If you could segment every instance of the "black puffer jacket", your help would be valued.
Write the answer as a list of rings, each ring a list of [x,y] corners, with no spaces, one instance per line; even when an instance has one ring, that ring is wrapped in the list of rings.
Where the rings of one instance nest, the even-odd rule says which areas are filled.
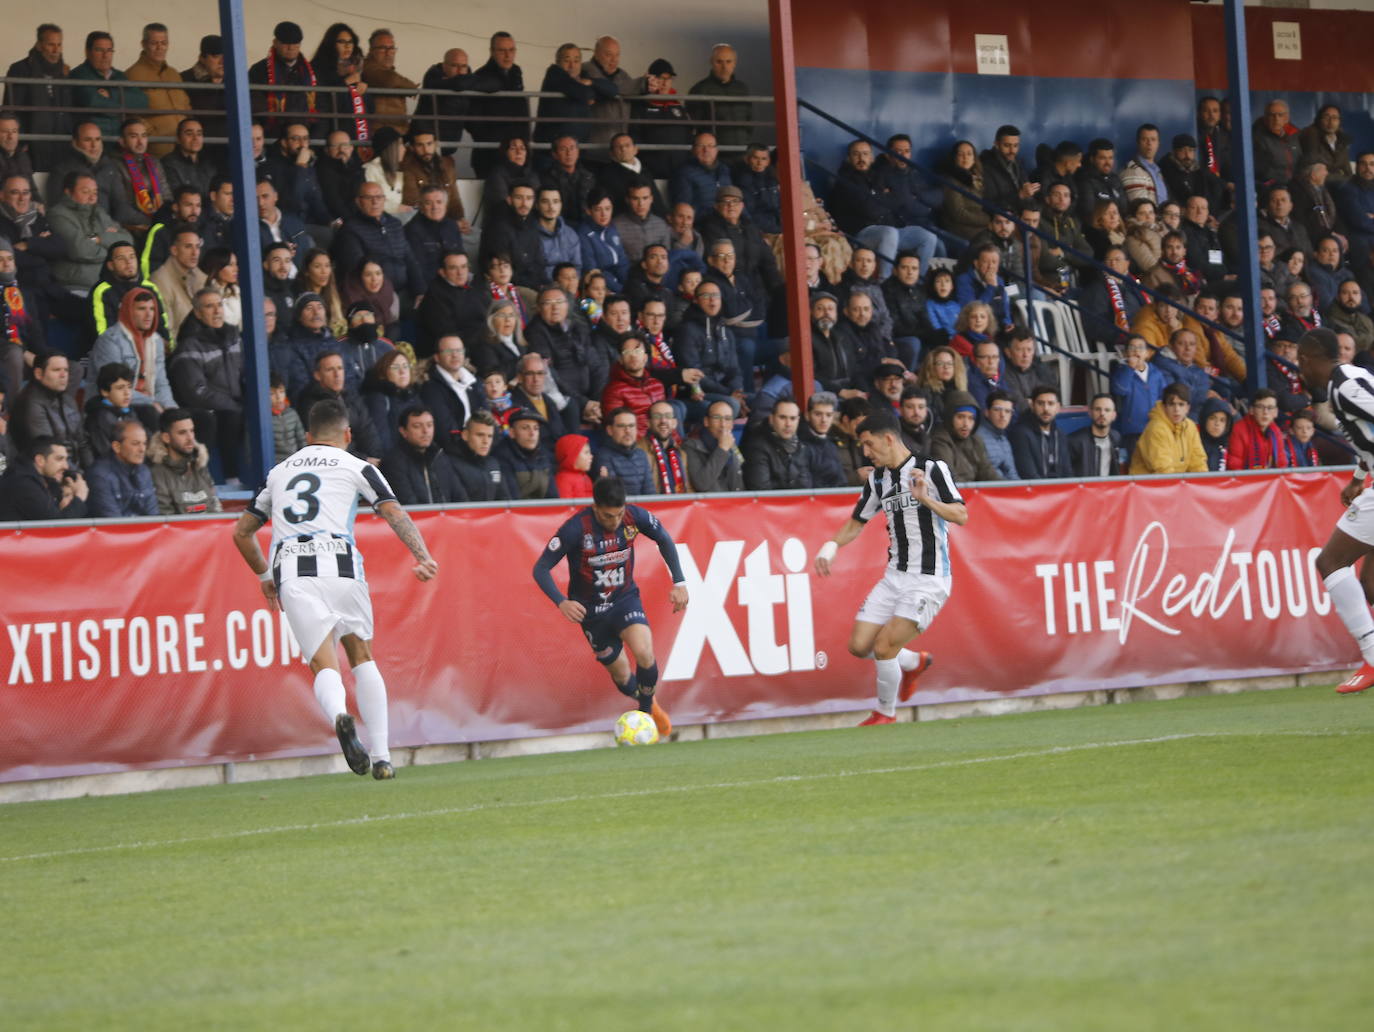
[[[593,343],[585,326],[580,320],[570,319],[559,325],[551,325],[541,318],[531,321],[525,332],[528,350],[540,354],[553,370],[560,392],[569,398],[573,413],[580,415],[587,401],[599,401],[609,379],[609,365],[602,349]]]
[[[702,369],[704,376],[699,386],[707,393],[729,395],[742,388],[734,333],[719,316],[710,318],[695,304],[687,312],[676,338],[679,362],[682,367]]]
[[[372,218],[355,211],[344,220],[335,237],[331,249],[337,267],[344,269],[356,269],[364,258],[370,258],[380,263],[388,280],[396,292],[421,293],[428,282],[409,245],[402,223],[396,217],[384,213],[378,218]]]
[[[803,489],[817,486],[817,453],[797,436],[786,442],[776,434],[770,426],[763,426],[754,432],[744,446],[744,480],[746,491]]]
[[[177,335],[178,345],[168,364],[168,374],[177,403],[192,409],[241,412],[243,405],[243,377],[244,367],[242,343],[237,328],[226,324],[216,329],[205,324],[193,313],[182,322]]]
[[[451,459],[437,442],[422,451],[402,440],[382,458],[381,471],[392,488],[398,501],[405,505],[464,502],[469,499]]]

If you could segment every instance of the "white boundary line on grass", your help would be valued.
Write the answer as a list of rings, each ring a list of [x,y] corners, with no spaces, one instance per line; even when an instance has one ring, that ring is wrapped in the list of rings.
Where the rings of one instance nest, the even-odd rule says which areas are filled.
[[[0,856],[0,864],[232,840],[274,834],[460,815],[488,811],[558,805],[702,791],[730,789],[874,775],[910,773],[1054,756],[1078,752],[1202,739],[1262,737],[1337,737],[1374,734],[1374,731],[1341,729],[1320,731],[1227,731],[1183,733],[1146,738],[1086,743],[1026,751],[910,765],[777,776],[729,782],[663,786],[633,790],[491,803],[480,803],[423,811],[363,816],[304,824],[278,825],[184,838],[118,843],[20,855]]]

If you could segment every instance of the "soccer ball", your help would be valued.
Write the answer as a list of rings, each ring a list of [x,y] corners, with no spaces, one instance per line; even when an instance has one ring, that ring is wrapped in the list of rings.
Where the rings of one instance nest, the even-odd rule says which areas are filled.
[[[656,743],[659,737],[657,727],[651,716],[639,710],[634,710],[622,714],[615,723],[614,732],[615,741],[619,745],[650,745]]]

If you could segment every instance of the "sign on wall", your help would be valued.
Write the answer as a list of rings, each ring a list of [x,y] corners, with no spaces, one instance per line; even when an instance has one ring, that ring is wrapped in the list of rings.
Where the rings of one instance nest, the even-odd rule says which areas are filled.
[[[1274,54],[1275,59],[1284,60],[1302,60],[1301,27],[1298,22],[1286,22],[1276,21],[1272,23]]]
[[[1004,34],[975,34],[975,44],[978,74],[1001,75],[1011,75],[1008,37]]]

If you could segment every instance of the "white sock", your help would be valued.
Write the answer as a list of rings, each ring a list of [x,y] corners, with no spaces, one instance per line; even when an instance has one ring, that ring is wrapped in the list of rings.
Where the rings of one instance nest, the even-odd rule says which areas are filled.
[[[1337,612],[1349,632],[1359,645],[1365,662],[1374,665],[1374,619],[1363,589],[1352,567],[1346,566],[1324,578],[1324,582]]]
[[[374,660],[353,667],[355,679],[355,695],[360,715],[365,726],[371,759],[375,761],[390,761],[389,742],[389,723],[386,688],[383,678]]]
[[[903,671],[909,671],[917,669],[921,664],[921,653],[904,648],[898,652],[897,660],[900,666]]]
[[[316,674],[314,682],[314,691],[318,702],[332,729],[338,715],[346,712],[345,690],[339,671],[329,668],[323,668]]]
[[[877,670],[877,695],[878,701],[877,710],[887,716],[895,716],[895,704],[900,681],[901,669],[898,659],[874,659]]]

